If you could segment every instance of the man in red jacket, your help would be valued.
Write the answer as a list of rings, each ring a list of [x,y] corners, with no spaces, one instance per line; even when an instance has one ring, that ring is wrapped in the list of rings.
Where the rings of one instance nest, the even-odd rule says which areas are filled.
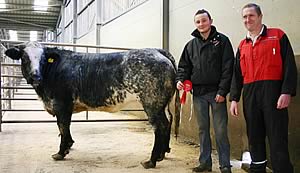
[[[243,23],[248,31],[246,38],[240,43],[236,56],[230,94],[231,105],[230,111],[233,116],[238,116],[238,102],[240,98],[242,87],[243,89],[243,104],[245,120],[246,120],[249,148],[252,160],[249,171],[254,173],[265,173],[267,161],[266,158],[266,146],[265,139],[267,135],[269,141],[272,167],[274,173],[293,173],[293,166],[290,161],[288,149],[288,106],[292,96],[296,96],[297,80],[297,69],[293,51],[287,36],[283,31],[277,28],[268,28],[262,24],[262,13],[260,7],[256,4],[251,3],[244,6],[242,10]]]

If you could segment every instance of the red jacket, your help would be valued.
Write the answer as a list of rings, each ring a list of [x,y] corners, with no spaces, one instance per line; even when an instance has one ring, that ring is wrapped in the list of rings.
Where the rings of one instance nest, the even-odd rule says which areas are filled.
[[[282,30],[275,28],[268,28],[264,26],[263,32],[256,41],[254,45],[251,39],[247,38],[241,41],[237,53],[235,61],[234,69],[230,92],[230,100],[239,101],[243,85],[250,85],[254,84],[259,81],[282,81],[281,90],[281,94],[291,94],[292,96],[296,95],[297,81],[297,69],[294,54],[291,46],[287,36]]]
[[[266,34],[259,37],[252,47],[252,41],[247,38],[247,39],[242,40],[239,46],[240,58],[240,65],[243,78],[243,83],[246,84],[257,81],[262,80],[282,80],[282,60],[280,50],[280,40],[285,33],[279,29],[268,29]]]

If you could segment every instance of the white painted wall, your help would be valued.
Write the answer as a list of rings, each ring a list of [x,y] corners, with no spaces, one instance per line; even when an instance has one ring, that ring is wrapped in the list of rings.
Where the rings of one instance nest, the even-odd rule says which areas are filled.
[[[77,25],[78,25],[77,33],[77,37],[76,44],[92,45],[96,45],[97,35],[96,28],[97,16],[96,1],[95,1],[87,7],[79,16],[78,14],[78,21]],[[87,52],[87,51],[91,53],[96,51],[97,50],[93,48],[89,48],[88,50],[85,48],[78,47],[76,50],[78,52]],[[82,1],[77,0],[78,4],[79,3],[78,8],[81,9],[88,3],[91,1],[89,0],[85,0],[81,2]]]
[[[191,33],[195,28],[193,21],[193,17],[197,10],[203,8],[209,11],[213,19],[213,23],[217,28],[217,30],[228,36],[232,42],[235,51],[241,39],[244,38],[247,32],[243,25],[241,15],[241,8],[251,1],[243,0],[201,0],[203,1],[195,0],[170,0],[170,51],[178,61],[185,43],[192,38]],[[277,0],[268,1],[256,0],[252,0],[261,6],[263,14],[263,22],[269,27],[279,27],[286,32],[290,40],[296,55],[300,53],[300,36],[299,32],[300,20],[300,13],[297,13],[299,0],[287,0],[283,1]]]
[[[236,51],[240,41],[245,38],[247,32],[242,22],[241,11],[242,7],[249,2],[253,2],[260,5],[263,13],[263,22],[269,27],[279,27],[285,31],[289,38],[296,55],[300,55],[300,34],[299,30],[300,26],[300,13],[298,11],[300,0],[274,0],[270,1],[266,0],[254,0],[252,1],[244,0],[170,0],[170,51],[178,62],[182,51],[186,43],[192,38],[191,34],[195,27],[193,21],[196,11],[203,8],[209,11],[213,19],[213,23],[217,28],[217,30],[228,36],[232,42],[234,50]],[[232,148],[231,154],[236,156],[240,154],[240,152],[246,149],[247,147],[245,128],[245,122],[243,117],[238,118],[233,118],[229,115],[229,137],[233,147]],[[180,132],[182,135],[196,139],[198,136],[196,129],[197,129],[195,117],[193,117],[191,121],[188,120],[190,113],[190,104],[189,99],[187,103],[183,108],[182,122],[180,126]],[[297,56],[295,61],[299,62],[299,56]],[[296,112],[294,107],[293,111]]]
[[[109,23],[102,26],[100,30],[100,45],[105,46],[135,48],[155,47],[157,48],[162,47],[161,39],[162,25],[162,19],[161,0],[150,0],[139,6],[133,10],[123,15]]]
[[[170,50],[173,55],[178,60],[185,43],[192,38],[190,33],[195,29],[193,19],[195,12],[199,9],[205,8],[210,12],[214,21],[213,23],[217,28],[221,32],[229,37],[233,45],[235,51],[241,39],[245,37],[246,31],[243,25],[241,17],[241,7],[251,1],[243,0],[194,0],[170,0]],[[162,47],[162,0],[150,0],[145,3],[132,10],[109,23],[102,26],[100,32],[100,45],[107,46],[125,47],[132,48],[155,47]],[[296,54],[300,55],[300,36],[299,32],[300,20],[300,15],[297,11],[299,0],[274,0],[270,1],[256,0],[252,0],[261,5],[264,16],[263,20],[266,25],[270,27],[280,27],[286,32],[290,40]],[[89,26],[90,31],[79,39],[77,43],[96,44],[96,29]],[[93,21],[92,19],[98,9],[94,2],[89,8],[88,18],[84,17],[85,19]],[[64,14],[71,14],[71,10],[72,2],[66,9]],[[69,42],[68,31],[71,35],[70,27],[65,36],[64,42]],[[70,16],[67,15],[65,23],[68,23]],[[88,26],[78,26],[82,28]],[[97,26],[93,22],[93,26]]]
[[[94,29],[89,30],[89,32],[78,39],[76,44],[92,45],[96,45],[96,23],[94,27],[92,28]],[[75,50],[78,52],[87,52],[86,48],[81,48],[79,47]],[[93,53],[97,52],[95,51],[97,50],[93,48],[89,48],[88,51],[88,52]]]

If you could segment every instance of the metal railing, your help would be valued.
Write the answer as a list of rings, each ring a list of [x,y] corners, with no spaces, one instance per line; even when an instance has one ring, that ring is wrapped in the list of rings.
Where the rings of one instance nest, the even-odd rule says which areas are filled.
[[[36,111],[45,111],[42,109],[12,109],[12,101],[27,101],[38,100],[38,98],[15,98],[15,92],[21,89],[30,90],[34,89],[30,86],[20,86],[23,77],[21,74],[21,67],[20,63],[16,63],[12,60],[4,55],[5,49],[6,49],[1,43],[8,45],[12,45],[24,43],[23,41],[19,41],[1,40],[0,45],[0,55],[1,59],[0,64],[0,76],[1,80],[0,97],[1,104],[0,105],[0,133],[2,130],[2,126],[1,128],[2,123],[38,123],[57,122],[54,120],[9,120],[3,121],[3,113],[8,111],[13,112]],[[66,47],[75,48],[73,47],[79,48],[77,47],[85,48],[86,52],[89,52],[89,49],[100,49],[123,50],[130,50],[130,48],[113,47],[105,46],[92,45],[76,44],[63,43],[43,42],[39,42],[46,46],[53,46],[65,48]],[[95,122],[130,121],[147,121],[147,119],[104,119],[90,120],[88,114],[88,110],[86,112],[85,120],[72,120],[72,122]],[[143,109],[124,109],[120,111],[143,111]]]

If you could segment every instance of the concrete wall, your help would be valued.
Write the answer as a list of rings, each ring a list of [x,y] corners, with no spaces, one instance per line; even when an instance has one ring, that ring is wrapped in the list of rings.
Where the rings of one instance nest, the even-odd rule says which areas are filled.
[[[77,26],[78,24],[77,34],[77,38],[76,43],[79,44],[83,44],[96,45],[97,34],[96,29],[97,21],[97,17],[96,0],[89,5],[87,7],[80,15],[78,15],[77,21],[78,19]],[[77,0],[78,4],[78,10],[79,11],[85,7],[85,5],[90,1],[81,1]],[[86,48],[77,48],[76,51],[85,52],[87,51]],[[89,49],[88,52],[96,52],[96,49]],[[79,5],[81,2],[83,4]]]
[[[172,0],[170,3],[170,50],[178,59],[185,43],[192,38],[190,34],[194,29],[193,17],[196,11],[203,8],[208,10],[210,12],[213,19],[213,23],[217,28],[220,31],[227,35],[233,44],[235,50],[241,39],[245,38],[246,31],[243,25],[241,15],[241,8],[250,1],[242,0],[238,1],[234,0],[218,1],[220,0],[205,0],[201,1],[197,0],[187,0],[183,1],[179,0]],[[261,6],[264,16],[263,21],[267,26],[278,27],[282,28],[287,33],[296,54],[300,54],[300,35],[298,31],[300,24],[300,13],[297,13],[298,7],[294,4],[298,4],[299,0],[295,0],[279,1],[281,0],[267,1],[255,0],[251,2],[256,2]]]
[[[96,28],[96,23],[93,29],[92,29],[86,34],[77,40],[77,44],[81,44],[96,45],[96,38],[95,36],[97,35]],[[83,52],[87,52],[86,48],[77,48],[76,51]],[[96,52],[96,49],[92,48],[89,48],[88,52],[93,53],[91,52]]]
[[[293,162],[296,169],[295,172],[300,172],[300,127],[299,129],[300,121],[300,116],[299,118],[300,112],[300,106],[299,108],[300,102],[300,55],[296,56],[296,61],[298,69],[298,79],[297,96],[292,98],[292,100],[291,104],[289,108],[289,147],[291,158]]]
[[[183,1],[179,0],[172,0],[170,3],[170,51],[178,61],[183,48],[187,41],[192,38],[190,34],[195,28],[193,21],[193,17],[196,11],[203,8],[208,10],[211,14],[214,21],[213,22],[217,29],[227,35],[232,42],[235,52],[241,39],[245,37],[247,31],[245,29],[242,22],[241,13],[241,9],[248,1],[240,0],[242,1],[230,0],[223,1],[213,0],[205,0],[201,1],[195,0],[187,0]],[[281,27],[287,34],[293,47],[295,54],[300,55],[300,36],[299,32],[300,20],[300,13],[297,13],[298,7],[295,5],[298,4],[298,0],[278,1],[280,0],[268,1],[255,0],[261,7],[263,12],[263,22],[270,27]],[[300,172],[300,150],[298,146],[300,146],[300,130],[298,127],[300,122],[300,118],[298,116],[300,113],[300,109],[296,105],[300,105],[300,97],[296,96],[293,100],[289,109],[290,115],[290,129],[289,133],[291,157],[296,167],[296,172]],[[238,118],[229,117],[229,134],[231,145],[231,153],[233,158],[239,159],[243,150],[247,150],[247,140],[245,128],[245,123],[243,115]],[[184,106],[184,112],[180,129],[181,135],[189,137],[198,143],[197,124],[194,116],[191,121],[188,120],[190,115],[190,104]],[[297,56],[296,59],[298,67],[298,75],[299,77],[300,65],[300,56]],[[298,77],[298,96],[300,91],[300,83]]]
[[[100,45],[107,45],[115,47],[137,48],[154,47],[161,47],[162,23],[162,18],[161,1],[157,0],[150,0],[141,5],[116,19],[111,22],[104,25],[100,28]]]

